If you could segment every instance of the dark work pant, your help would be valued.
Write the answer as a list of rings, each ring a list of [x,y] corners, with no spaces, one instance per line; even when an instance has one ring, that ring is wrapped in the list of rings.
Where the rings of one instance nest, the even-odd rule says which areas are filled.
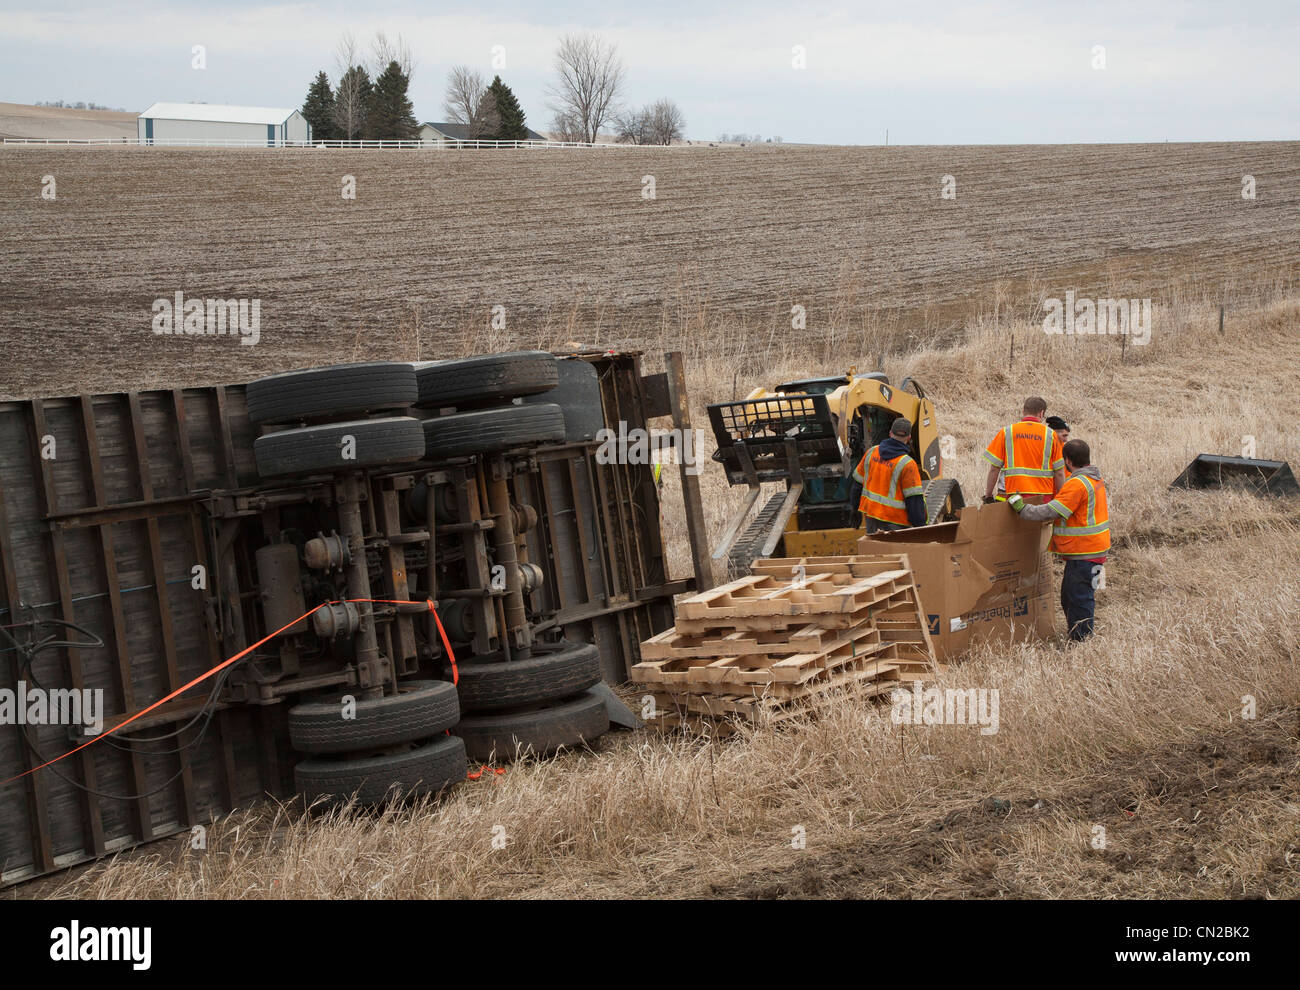
[[[1094,562],[1080,559],[1066,559],[1061,589],[1061,602],[1066,620],[1070,640],[1081,641],[1092,635],[1095,605],[1095,594],[1093,582]]]
[[[901,530],[908,527],[904,525],[876,519],[866,515],[866,532],[869,534],[880,531],[884,532]]]

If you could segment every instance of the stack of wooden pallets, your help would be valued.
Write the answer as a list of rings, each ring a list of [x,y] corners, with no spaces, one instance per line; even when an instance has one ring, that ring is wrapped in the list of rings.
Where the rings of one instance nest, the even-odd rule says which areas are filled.
[[[906,554],[768,559],[755,562],[749,575],[679,602],[675,627],[644,642],[630,676],[655,697],[656,722],[666,727],[693,721],[694,716],[725,715],[757,716],[763,711],[778,719],[803,711],[838,689],[868,696],[886,693],[902,683],[933,678],[936,669],[933,648]]]

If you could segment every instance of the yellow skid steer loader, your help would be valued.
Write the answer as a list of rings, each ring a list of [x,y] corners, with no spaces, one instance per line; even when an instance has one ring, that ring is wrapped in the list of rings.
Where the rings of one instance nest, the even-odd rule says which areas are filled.
[[[852,369],[843,376],[793,381],[778,385],[772,392],[759,387],[742,400],[711,405],[707,408],[718,446],[712,457],[723,465],[730,485],[747,484],[750,492],[741,508],[729,521],[713,559],[727,558],[731,576],[744,575],[754,560],[766,556],[798,557],[854,553],[865,528],[857,508],[861,489],[852,471],[867,450],[887,437],[894,419],[905,417],[912,423],[911,449],[923,476],[927,524],[951,520],[965,503],[958,482],[942,477],[943,465],[934,406],[916,380],[908,378],[895,388],[882,372],[856,375]],[[746,527],[742,527],[766,483],[782,485]]]

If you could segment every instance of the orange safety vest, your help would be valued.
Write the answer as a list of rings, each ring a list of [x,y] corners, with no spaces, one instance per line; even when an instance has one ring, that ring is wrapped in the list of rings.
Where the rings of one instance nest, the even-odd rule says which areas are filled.
[[[873,447],[863,456],[853,476],[863,487],[858,510],[875,519],[906,526],[910,524],[906,509],[905,498],[923,493],[923,486],[919,468],[911,456],[904,454],[887,461],[879,458],[879,447]]]
[[[1069,477],[1049,505],[1062,519],[1054,525],[1050,548],[1057,555],[1068,558],[1089,558],[1105,556],[1110,547],[1109,521],[1106,488],[1102,480],[1075,474]]]
[[[1054,490],[1054,471],[1064,468],[1059,441],[1054,431],[1044,423],[1036,420],[1020,420],[999,432],[990,443],[983,456],[990,463],[1003,470],[1006,494],[1052,494]]]

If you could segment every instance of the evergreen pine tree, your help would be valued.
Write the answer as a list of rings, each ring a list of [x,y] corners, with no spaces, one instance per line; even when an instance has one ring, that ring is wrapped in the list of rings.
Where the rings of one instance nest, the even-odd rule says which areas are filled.
[[[409,80],[396,60],[391,62],[375,82],[368,107],[365,134],[368,139],[385,140],[413,140],[418,138],[419,130],[413,114],[413,105],[407,94]]]
[[[302,112],[310,126],[312,139],[317,141],[333,139],[335,135],[334,113],[335,109],[335,98],[326,73],[321,70],[309,88],[306,98],[302,107]]]
[[[500,124],[498,131],[492,137],[497,140],[526,140],[528,136],[528,129],[525,122],[525,114],[510,87],[503,83],[498,74],[487,90],[495,100]]]

